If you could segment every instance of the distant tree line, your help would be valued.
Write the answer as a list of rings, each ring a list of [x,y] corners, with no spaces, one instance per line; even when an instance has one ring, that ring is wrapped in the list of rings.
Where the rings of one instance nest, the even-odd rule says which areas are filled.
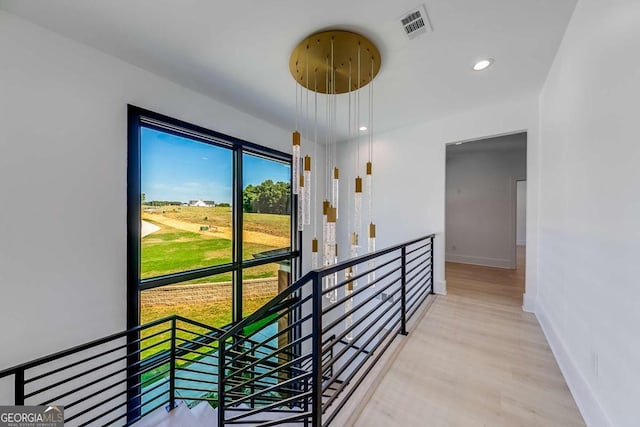
[[[258,185],[249,185],[244,189],[243,196],[243,211],[249,213],[260,213],[283,214],[289,215],[291,213],[290,192],[290,183],[278,181],[267,180]],[[146,201],[146,193],[141,193],[141,205],[156,207],[165,206],[181,206],[184,202],[176,201],[168,201],[160,200]],[[217,207],[229,207],[229,203],[218,203]]]
[[[250,185],[244,188],[243,199],[243,211],[249,213],[291,214],[290,191],[290,183],[282,182],[274,182],[271,180],[267,180],[256,186]]]

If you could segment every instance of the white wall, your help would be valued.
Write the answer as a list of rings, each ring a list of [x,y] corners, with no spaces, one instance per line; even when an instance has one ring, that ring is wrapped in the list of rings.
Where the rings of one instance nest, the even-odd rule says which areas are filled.
[[[405,241],[423,234],[438,233],[436,240],[436,292],[447,292],[444,274],[445,256],[444,233],[445,221],[445,145],[452,142],[465,141],[523,131],[528,131],[527,168],[529,187],[527,213],[529,220],[527,225],[529,249],[527,253],[526,290],[524,306],[528,310],[532,310],[535,303],[537,276],[537,222],[538,98],[533,95],[433,121],[425,120],[425,124],[374,135],[374,153],[373,170],[375,191],[374,198],[374,220],[377,224],[378,248]],[[338,145],[341,173],[353,168],[354,143]],[[361,144],[361,158],[365,158],[367,148]],[[342,222],[340,235],[344,235],[346,225]],[[347,247],[348,242],[342,241],[340,247]],[[348,190],[343,186],[341,193]]]
[[[0,324],[3,328],[0,369],[123,329],[126,325],[126,287],[127,103],[133,104],[264,145],[290,151],[290,133],[109,56],[43,29],[5,12],[0,12],[0,182],[0,193],[4,202],[0,210]],[[9,401],[0,391],[0,403]],[[307,232],[305,249],[310,244]]]
[[[540,109],[541,136],[540,239],[540,285],[537,313],[579,406],[589,426],[632,427],[640,425],[640,270],[640,150],[638,135],[640,109],[640,2],[633,0],[580,0],[541,94]]]
[[[522,246],[526,246],[526,181],[518,181],[516,188],[516,241],[517,245]]]
[[[457,145],[447,145],[446,177],[446,261],[513,269],[516,265],[516,180],[526,179],[526,134],[521,133]]]

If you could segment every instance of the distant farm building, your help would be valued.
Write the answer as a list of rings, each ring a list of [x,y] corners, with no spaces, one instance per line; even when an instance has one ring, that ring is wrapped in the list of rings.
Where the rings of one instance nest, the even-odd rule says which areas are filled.
[[[189,200],[189,206],[200,207],[215,207],[215,202],[213,201],[193,200]]]

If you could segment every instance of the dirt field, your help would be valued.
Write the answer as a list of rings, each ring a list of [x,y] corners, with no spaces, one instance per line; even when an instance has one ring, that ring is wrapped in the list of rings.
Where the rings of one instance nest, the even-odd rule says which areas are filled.
[[[173,218],[160,213],[154,213],[144,212],[141,219],[147,219],[157,223],[166,225],[180,230],[189,231],[195,233],[201,233],[203,237],[230,239],[232,238],[231,231],[231,227],[222,225],[210,225],[203,221],[199,223]],[[281,236],[255,231],[251,231],[245,229],[243,233],[243,241],[250,243],[255,243],[280,248],[290,246],[290,241],[289,236]],[[201,231],[202,226],[207,226],[212,227],[206,231]]]

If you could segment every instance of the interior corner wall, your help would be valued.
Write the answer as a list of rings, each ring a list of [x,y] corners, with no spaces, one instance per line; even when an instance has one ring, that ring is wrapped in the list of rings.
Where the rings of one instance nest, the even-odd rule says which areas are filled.
[[[86,46],[58,35],[5,12],[0,12],[0,190],[4,201],[0,210],[0,322],[3,326],[0,369],[125,329],[126,325],[127,153],[127,104],[132,104],[263,145],[290,152],[291,137],[289,132]],[[305,248],[310,246],[310,233],[305,233]],[[7,403],[8,399],[0,391],[0,402]]]
[[[430,233],[436,233],[435,290],[439,293],[446,293],[444,232],[445,228],[445,145],[452,142],[472,140],[522,131],[528,132],[527,157],[527,172],[530,180],[527,210],[528,219],[527,232],[529,243],[527,254],[525,309],[532,310],[535,303],[537,276],[537,222],[538,100],[536,95],[523,96],[508,102],[488,105],[483,108],[433,121],[426,120],[422,125],[398,129],[374,135],[373,180],[374,184],[373,219],[377,226],[377,247],[382,248]],[[346,142],[338,144],[341,174],[353,169],[353,160],[356,147],[355,142]],[[339,222],[340,247],[348,247],[346,222]],[[360,143],[361,160],[367,157],[366,143]],[[342,184],[341,194],[347,194],[347,187]]]
[[[517,192],[516,199],[517,197],[516,206],[516,242],[518,246],[526,246],[526,180],[522,180],[517,182],[516,192]]]
[[[640,115],[640,2],[633,0],[579,0],[542,92],[540,100],[541,146],[540,169],[540,275],[537,314],[583,416],[589,427],[634,427],[640,424],[640,285],[640,244],[640,150],[638,142],[638,122]]]
[[[516,267],[517,180],[526,179],[526,133],[519,133],[460,145],[450,145],[447,150],[446,173],[446,261],[512,269]]]

